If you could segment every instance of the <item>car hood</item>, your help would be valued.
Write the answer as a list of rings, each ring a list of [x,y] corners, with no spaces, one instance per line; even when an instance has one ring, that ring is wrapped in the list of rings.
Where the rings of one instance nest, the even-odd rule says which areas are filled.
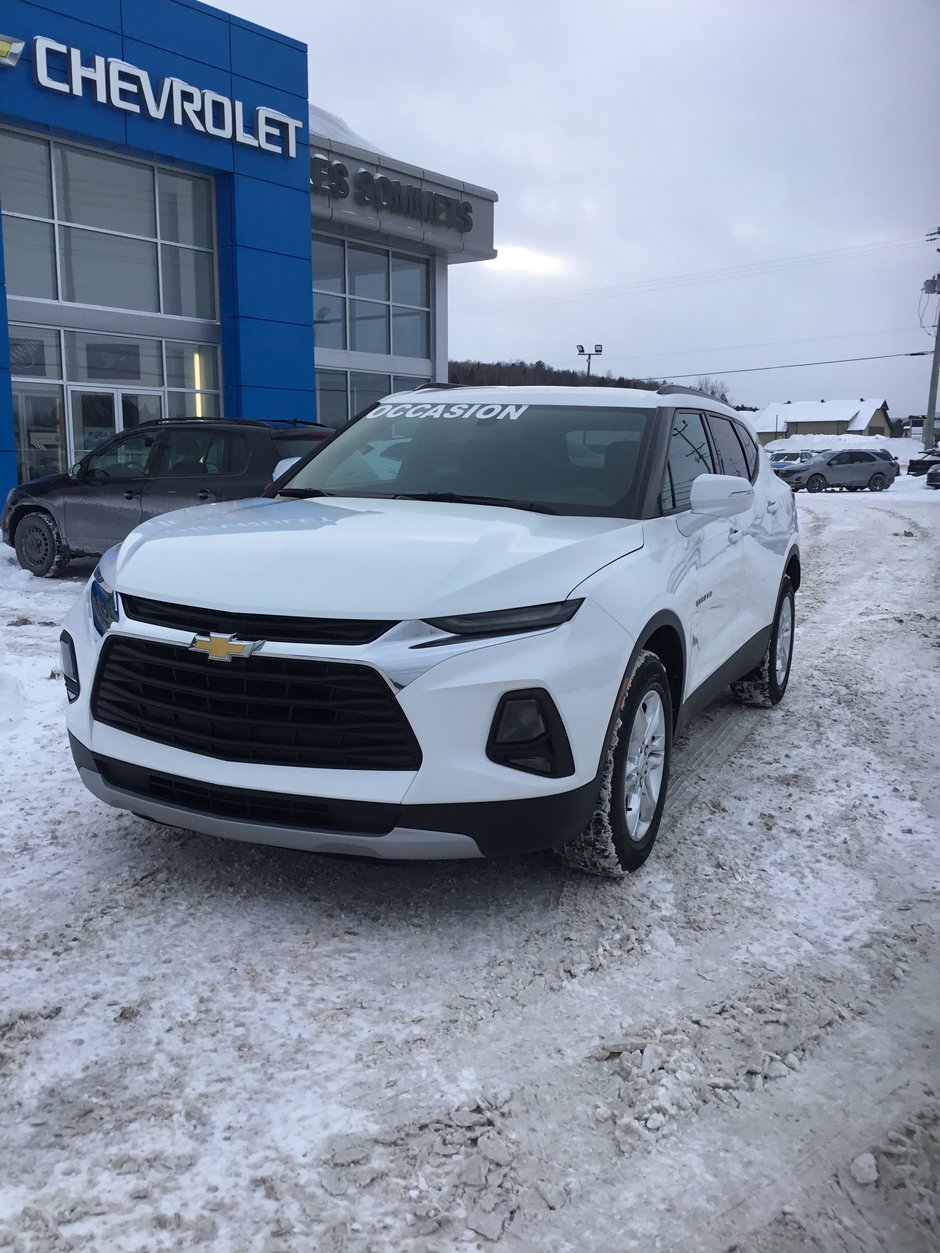
[[[22,494],[26,496],[41,497],[52,491],[69,485],[72,481],[68,474],[56,474],[42,477],[19,484],[15,490],[18,494]]]
[[[152,519],[133,531],[109,563],[108,575],[119,591],[148,598],[226,610],[279,614],[413,618],[517,607],[563,599],[585,578],[615,559],[643,546],[643,524],[620,519],[558,516],[501,507],[378,499],[347,498],[298,500],[252,499],[182,510]]]

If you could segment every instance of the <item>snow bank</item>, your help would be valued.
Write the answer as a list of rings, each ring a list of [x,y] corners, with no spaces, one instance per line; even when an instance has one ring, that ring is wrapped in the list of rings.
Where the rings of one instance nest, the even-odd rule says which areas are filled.
[[[19,680],[6,665],[7,649],[4,637],[0,634],[0,736],[8,733],[23,719],[25,706],[23,687]]]
[[[895,456],[904,468],[909,459],[923,455],[923,446],[920,439],[867,436],[856,433],[848,433],[841,435],[811,434],[795,435],[770,441],[765,447],[772,451],[798,451],[806,449],[854,448],[871,449],[887,449]]]

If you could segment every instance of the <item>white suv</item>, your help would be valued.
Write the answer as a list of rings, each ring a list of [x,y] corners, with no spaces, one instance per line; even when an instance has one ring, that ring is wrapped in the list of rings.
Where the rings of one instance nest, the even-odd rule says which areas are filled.
[[[664,806],[673,738],[691,716],[729,685],[763,705],[779,702],[788,683],[800,562],[793,494],[772,472],[742,415],[702,394],[679,389],[543,388],[441,388],[391,396],[283,474],[267,497],[184,510],[149,520],[105,556],[66,622],[62,638],[72,750],[82,779],[95,795],[113,805],[182,829],[307,850],[390,858],[462,858],[556,848],[571,864],[613,875],[638,868],[650,853]]]

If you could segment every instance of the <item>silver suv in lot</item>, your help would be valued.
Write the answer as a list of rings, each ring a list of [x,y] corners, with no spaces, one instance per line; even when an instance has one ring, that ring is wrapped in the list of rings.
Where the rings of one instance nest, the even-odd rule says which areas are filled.
[[[894,481],[897,471],[893,460],[874,451],[851,449],[833,453],[829,451],[818,455],[809,460],[782,467],[776,471],[779,478],[795,491],[805,488],[808,492],[820,492],[830,488],[844,488],[850,491],[859,491],[866,488],[872,491],[885,491]]]

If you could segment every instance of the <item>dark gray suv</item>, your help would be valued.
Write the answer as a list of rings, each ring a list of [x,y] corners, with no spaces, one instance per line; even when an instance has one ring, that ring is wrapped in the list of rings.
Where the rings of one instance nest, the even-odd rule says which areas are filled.
[[[805,488],[808,492],[819,492],[831,488],[844,488],[850,491],[859,491],[866,488],[872,491],[883,491],[892,485],[897,473],[895,465],[889,454],[885,455],[876,451],[849,449],[834,453],[830,450],[805,461],[777,469],[778,477],[795,491]]]
[[[271,481],[278,461],[305,455],[333,434],[331,429],[315,423],[287,423],[226,419],[169,419],[136,425],[99,445],[72,468],[68,475],[56,474],[22,484],[9,492],[0,520],[3,541],[14,548],[21,566],[38,576],[61,576],[73,557],[99,555],[123,540],[134,527],[153,516],[189,506],[259,495]]]

